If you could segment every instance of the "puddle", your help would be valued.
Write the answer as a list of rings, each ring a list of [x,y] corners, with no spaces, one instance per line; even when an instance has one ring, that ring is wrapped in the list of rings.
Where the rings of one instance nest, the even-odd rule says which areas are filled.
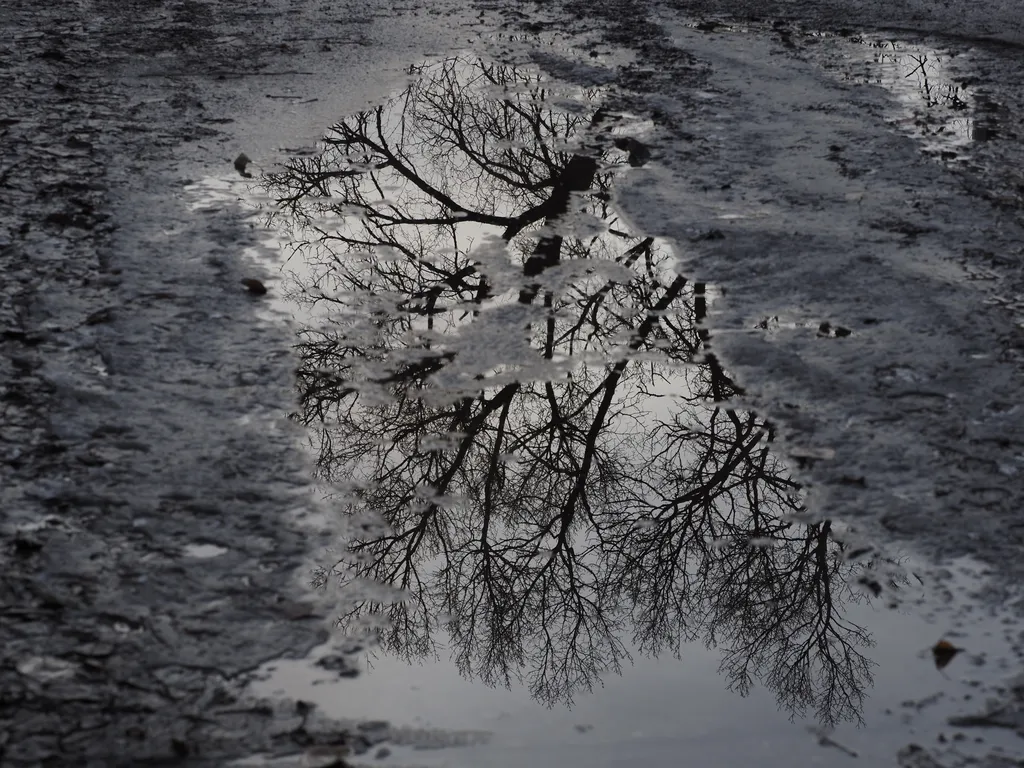
[[[486,747],[421,757],[417,765],[583,765],[604,754],[611,764],[632,764],[671,765],[684,750],[699,764],[735,764],[746,759],[765,766],[804,764],[833,765],[850,753],[885,765],[911,739],[934,747],[947,740],[965,754],[1010,742],[997,732],[981,736],[974,730],[949,726],[947,718],[963,711],[966,699],[981,702],[996,670],[980,666],[985,654],[957,658],[941,673],[918,638],[934,636],[935,627],[905,614],[878,611],[862,606],[843,606],[844,619],[869,627],[871,680],[855,691],[869,698],[859,720],[822,727],[812,716],[794,718],[780,704],[779,695],[756,683],[744,692],[731,687],[728,672],[723,670],[723,648],[709,648],[699,641],[681,642],[679,654],[651,657],[632,647],[633,658],[618,671],[606,673],[592,690],[577,695],[573,707],[539,701],[524,680],[512,679],[508,685],[489,685],[465,673],[458,652],[459,645],[446,631],[435,631],[433,652],[411,657],[381,648],[369,654],[361,677],[341,681],[295,662],[280,665],[258,691],[296,696],[340,717],[378,717],[422,727],[479,729],[491,734]],[[724,634],[717,639],[727,651],[738,639]],[[827,699],[831,689],[818,691]]]
[[[749,35],[768,36],[781,44],[789,55],[814,62],[840,80],[881,87],[892,95],[895,107],[888,119],[898,129],[920,141],[925,152],[949,161],[960,159],[975,143],[992,140],[1002,133],[991,109],[986,109],[989,99],[977,85],[977,78],[967,74],[977,68],[966,54],[907,40],[894,39],[883,35],[850,31],[830,32],[803,29],[779,22],[773,25],[743,24],[721,20],[706,19],[686,25],[692,29],[716,36]]]
[[[465,54],[412,69],[409,86],[378,108],[347,118],[327,131],[320,154],[299,156],[259,182],[270,223],[289,246],[289,276],[280,286],[298,325],[300,420],[310,431],[312,453],[347,542],[316,570],[314,585],[339,599],[338,636],[348,638],[351,663],[276,662],[253,692],[284,692],[338,718],[377,718],[414,727],[487,731],[490,745],[414,757],[417,765],[674,765],[683,750],[698,764],[830,765],[857,755],[887,760],[914,738],[962,755],[1000,742],[1005,733],[957,736],[945,719],[984,698],[1006,677],[1011,640],[994,618],[956,609],[983,580],[971,564],[961,564],[964,595],[949,594],[937,619],[909,610],[916,600],[933,601],[930,578],[903,554],[880,552],[839,523],[810,516],[788,467],[772,452],[773,428],[761,418],[729,404],[743,392],[706,348],[702,322],[716,293],[679,275],[668,244],[633,231],[614,206],[614,180],[647,162],[648,121],[607,107],[603,90],[562,87],[528,66],[502,66]],[[386,740],[377,764],[407,764],[408,755]],[[946,665],[931,650],[942,639],[963,650]],[[825,449],[802,460],[829,461]],[[346,657],[331,645],[321,656]]]
[[[825,67],[836,72],[842,79],[883,88],[891,94],[900,108],[891,118],[893,125],[921,141],[925,150],[947,160],[955,159],[976,141],[987,141],[996,134],[995,126],[978,119],[974,90],[967,85],[964,78],[956,74],[952,66],[955,55],[951,51],[873,35],[855,35],[841,39],[832,38],[831,43],[823,48]],[[807,36],[809,40],[829,37],[819,33]],[[970,68],[970,64],[962,60],[961,67]]]

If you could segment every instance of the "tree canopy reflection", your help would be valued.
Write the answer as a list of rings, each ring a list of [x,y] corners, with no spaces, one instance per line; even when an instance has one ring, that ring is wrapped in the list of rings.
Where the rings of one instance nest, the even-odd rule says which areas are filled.
[[[389,601],[372,592],[338,620],[349,629],[386,617],[380,639],[386,651],[412,658],[436,654],[446,642],[461,672],[497,686],[522,681],[544,703],[568,702],[629,660],[628,648],[680,655],[693,640],[717,647],[729,685],[743,694],[759,680],[793,713],[809,712],[825,723],[858,718],[873,664],[862,654],[871,637],[844,616],[844,605],[859,597],[829,521],[800,524],[798,487],[770,451],[771,429],[762,419],[727,405],[738,387],[704,347],[705,291],[674,272],[672,254],[660,242],[633,234],[615,213],[609,193],[614,177],[647,159],[626,118],[599,107],[600,92],[553,93],[536,71],[455,57],[411,71],[411,85],[385,105],[344,120],[329,131],[322,154],[299,160],[265,182],[305,264],[296,295],[312,319],[301,334],[300,417],[316,434],[319,473],[351,490],[335,499],[347,515],[363,520],[370,511],[385,524],[356,537],[338,562],[318,573],[316,582],[381,583],[405,590],[405,600]]]

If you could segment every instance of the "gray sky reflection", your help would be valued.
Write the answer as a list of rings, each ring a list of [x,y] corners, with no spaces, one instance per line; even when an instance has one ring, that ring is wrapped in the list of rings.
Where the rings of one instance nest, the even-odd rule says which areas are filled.
[[[462,56],[415,69],[410,86],[382,106],[344,120],[329,131],[322,155],[297,160],[265,181],[303,267],[292,295],[317,318],[301,331],[300,418],[313,431],[319,475],[349,488],[333,500],[349,519],[379,520],[317,574],[319,587],[335,581],[364,590],[337,623],[351,634],[373,627],[384,653],[403,660],[449,659],[461,676],[498,688],[521,686],[544,705],[577,703],[640,655],[672,659],[697,645],[717,685],[745,695],[764,685],[783,712],[824,723],[859,722],[874,663],[865,655],[874,641],[850,610],[867,599],[855,580],[872,582],[877,561],[848,562],[830,521],[804,522],[798,487],[771,451],[772,425],[727,403],[740,390],[705,347],[706,288],[675,273],[673,254],[662,242],[631,232],[611,204],[614,177],[648,161],[639,123],[603,105],[600,91],[558,93],[535,72]]]

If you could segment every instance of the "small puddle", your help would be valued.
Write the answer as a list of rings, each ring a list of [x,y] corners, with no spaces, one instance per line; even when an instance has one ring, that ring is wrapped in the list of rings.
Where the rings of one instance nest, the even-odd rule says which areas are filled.
[[[946,160],[954,160],[975,141],[987,141],[996,134],[996,127],[979,119],[974,90],[967,85],[964,78],[955,74],[951,65],[955,55],[950,51],[919,44],[872,35],[853,35],[843,38],[834,36],[829,40],[832,44],[821,47],[826,67],[837,73],[842,79],[880,87],[892,94],[900,108],[891,118],[893,125],[921,141],[925,150]],[[807,41],[830,39],[825,33],[807,34]]]
[[[889,117],[891,124],[921,142],[924,151],[947,161],[959,160],[977,142],[990,141],[1002,133],[989,99],[971,72],[975,69],[968,55],[918,42],[896,39],[879,34],[843,30],[836,32],[809,30],[782,22],[771,24],[744,24],[722,20],[705,19],[686,26],[711,35],[757,34],[777,40],[790,55],[814,62],[840,80],[881,87],[893,96],[895,109]]]
[[[414,758],[419,765],[508,765],[674,764],[684,750],[698,764],[832,764],[856,754],[891,762],[896,751],[916,738],[964,754],[999,743],[1004,734],[964,735],[945,720],[987,695],[1005,676],[1010,641],[993,618],[958,620],[953,594],[936,624],[908,609],[932,581],[904,556],[871,548],[841,524],[808,515],[800,487],[773,449],[774,429],[760,417],[729,404],[743,392],[705,347],[704,319],[715,292],[678,274],[672,248],[631,228],[615,208],[614,180],[647,162],[647,120],[612,109],[603,89],[560,86],[532,67],[504,66],[466,54],[412,68],[408,87],[377,108],[347,118],[328,130],[318,154],[299,157],[261,178],[258,193],[288,251],[290,276],[280,285],[298,324],[298,418],[309,430],[316,467],[347,540],[315,573],[314,586],[338,598],[338,634],[369,649],[340,654],[333,646],[307,662],[276,662],[254,693],[285,692],[339,718],[387,720],[413,727],[489,732],[491,744]],[[378,765],[407,761],[398,742],[376,741]],[[931,650],[942,639],[965,650],[945,662]],[[965,592],[982,581],[971,564],[962,564]],[[829,460],[825,450],[803,460]]]

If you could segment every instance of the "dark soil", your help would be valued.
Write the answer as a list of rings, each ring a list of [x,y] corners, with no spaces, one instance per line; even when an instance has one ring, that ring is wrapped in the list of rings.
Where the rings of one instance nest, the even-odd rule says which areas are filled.
[[[303,557],[317,541],[298,521],[310,507],[306,462],[287,418],[292,391],[290,342],[284,330],[257,321],[258,300],[239,281],[256,275],[239,255],[255,236],[230,205],[193,215],[181,203],[181,188],[197,170],[227,160],[234,121],[226,115],[249,90],[246,74],[292,67],[288,51],[330,47],[301,8],[251,2],[12,2],[2,9],[0,120],[0,496],[3,511],[0,592],[0,763],[7,765],[201,765],[262,750],[291,751],[315,743],[360,743],[337,728],[305,729],[306,713],[238,703],[245,677],[267,659],[302,655],[327,636],[322,612],[299,582]]]

